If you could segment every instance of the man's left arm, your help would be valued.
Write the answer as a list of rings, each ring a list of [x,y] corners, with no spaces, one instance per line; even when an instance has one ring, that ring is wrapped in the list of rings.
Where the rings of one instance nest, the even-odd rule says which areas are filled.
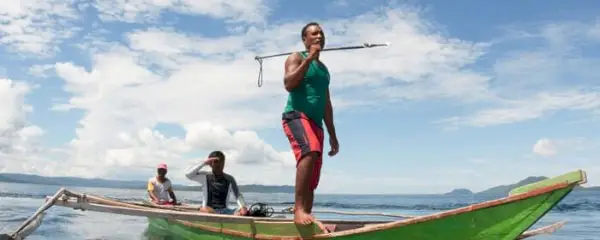
[[[243,208],[245,212],[246,210],[247,212],[247,205],[244,199],[243,195],[240,190],[234,177],[231,177],[231,183],[233,192],[237,200],[238,205],[241,211]],[[244,213],[243,215],[245,215]]]
[[[172,187],[172,184],[168,184],[170,185],[168,189],[168,192],[170,196],[173,201],[173,203],[177,203],[177,200]]]
[[[327,128],[328,133],[332,138],[336,138],[335,125],[334,127],[333,116],[333,112],[330,94],[329,88],[328,87],[326,96],[327,100],[325,109],[324,120],[325,124]]]
[[[330,94],[329,87],[327,90],[327,96],[326,94],[327,99],[324,116],[324,120],[330,139],[330,143],[332,148],[330,152],[330,156],[337,154],[339,146],[338,144],[336,132],[334,122],[333,111]]]

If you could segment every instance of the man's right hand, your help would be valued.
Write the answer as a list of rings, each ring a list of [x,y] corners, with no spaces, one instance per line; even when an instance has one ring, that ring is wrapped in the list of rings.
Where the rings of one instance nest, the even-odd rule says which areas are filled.
[[[319,57],[319,56],[321,49],[321,45],[318,43],[314,43],[316,44],[311,45],[309,50],[309,54],[307,58],[310,60],[314,60]]]
[[[249,212],[247,208],[246,207],[242,207],[241,209],[240,207],[239,214],[242,216],[247,216]]]
[[[213,158],[209,158],[205,160],[204,164],[209,165],[210,165],[215,161],[219,159],[216,157],[211,157]]]

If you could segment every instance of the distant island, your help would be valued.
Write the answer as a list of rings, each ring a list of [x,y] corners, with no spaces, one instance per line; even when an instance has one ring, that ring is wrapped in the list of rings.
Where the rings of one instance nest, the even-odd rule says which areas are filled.
[[[455,189],[450,192],[443,194],[445,195],[460,196],[464,196],[473,195],[474,193],[468,189],[461,188],[459,189]]]
[[[117,188],[120,189],[145,189],[147,185],[147,181],[134,181],[112,180],[93,178],[63,177],[50,177],[26,174],[8,173],[0,173],[0,182],[47,185],[53,185],[79,187]],[[277,186],[271,185],[272,186],[253,184],[248,185],[240,185],[240,190],[246,192],[271,193],[294,193],[294,187],[286,185]],[[173,186],[176,190],[183,191],[202,191],[202,186],[190,186],[173,184]]]
[[[504,196],[508,195],[510,191],[518,187],[544,180],[549,178],[542,176],[530,176],[516,183],[508,185],[502,185],[490,188],[486,190],[479,192],[475,193],[467,189],[462,188],[460,189],[456,189],[450,192],[444,194],[444,195],[457,196],[467,196],[471,195],[482,196]],[[573,191],[600,191],[600,186],[596,187],[586,187],[576,186]]]
[[[8,173],[0,173],[0,182],[48,185],[79,187],[117,188],[120,189],[145,189],[147,181],[135,181],[111,180],[96,178],[60,177],[50,177],[26,174]],[[546,179],[548,177],[534,177],[532,176],[513,184],[496,186],[480,192],[475,193],[468,189],[463,188],[459,188],[447,193],[442,194],[449,196],[506,196],[512,189]],[[284,185],[269,185],[251,184],[249,185],[240,185],[240,189],[244,192],[267,193],[294,193],[294,186]],[[175,184],[174,188],[179,191],[202,191],[202,186],[195,186],[179,185]],[[573,191],[600,191],[600,187],[582,187],[578,186]]]

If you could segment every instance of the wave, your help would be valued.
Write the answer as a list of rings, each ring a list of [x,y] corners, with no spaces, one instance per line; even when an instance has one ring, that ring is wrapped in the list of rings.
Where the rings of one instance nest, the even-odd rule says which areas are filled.
[[[46,198],[47,195],[43,194],[33,194],[19,193],[1,192],[0,193],[0,197],[9,198],[21,198],[38,199],[42,199]]]
[[[447,203],[425,204],[374,204],[352,203],[328,202],[315,202],[314,206],[322,208],[343,209],[385,210],[401,210],[424,211],[444,211],[464,207],[474,203]],[[600,211],[600,202],[588,199],[581,199],[576,202],[572,201],[560,203],[551,210],[551,212],[563,212],[586,211]],[[14,193],[0,192],[0,198],[17,198],[40,199],[44,199],[48,195],[40,194]],[[294,202],[271,202],[259,201],[262,203],[275,207],[289,207],[293,206]],[[113,199],[121,201],[136,202],[144,200],[140,198],[128,198],[110,197]],[[195,200],[185,200],[186,203],[191,204],[199,204],[202,202]],[[253,204],[254,202],[246,200],[250,203],[248,204]],[[236,204],[235,202],[231,202],[231,204]]]
[[[600,205],[597,201],[593,202],[587,199],[581,202],[564,204],[559,204],[552,209],[552,211],[561,212],[585,211],[600,211]]]

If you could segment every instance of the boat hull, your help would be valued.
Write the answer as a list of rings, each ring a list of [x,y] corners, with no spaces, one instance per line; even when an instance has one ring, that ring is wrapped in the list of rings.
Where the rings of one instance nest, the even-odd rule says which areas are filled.
[[[333,221],[321,221],[328,226],[333,226],[333,233],[324,233],[315,225],[301,229],[291,222],[272,221],[256,221],[252,224],[239,223],[194,222],[178,220],[169,220],[162,218],[149,218],[150,227],[169,232],[173,235],[187,239],[338,239],[358,239],[437,240],[441,239],[450,240],[513,240],[518,238],[572,191],[573,187],[582,181],[583,174],[571,173],[571,178],[562,176],[558,178],[545,180],[544,184],[535,183],[534,187],[520,187],[525,191],[504,198],[476,204],[465,207],[430,215],[383,223],[354,223],[361,226],[348,227],[349,222]]]

